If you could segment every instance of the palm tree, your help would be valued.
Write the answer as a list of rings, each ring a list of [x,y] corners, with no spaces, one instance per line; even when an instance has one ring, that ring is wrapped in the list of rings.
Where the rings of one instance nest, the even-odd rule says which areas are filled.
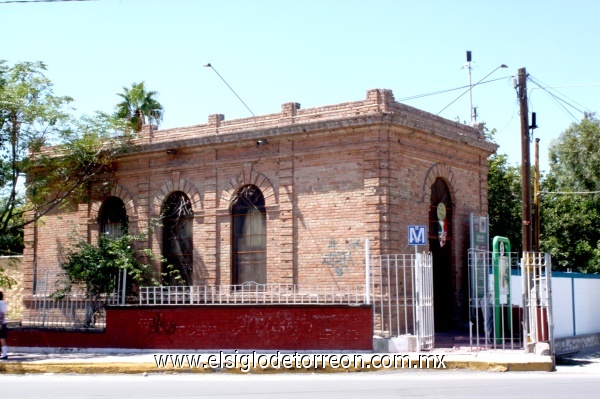
[[[151,124],[154,122],[158,125],[162,119],[164,111],[162,105],[154,98],[158,93],[155,91],[146,91],[144,82],[139,83],[132,83],[131,88],[123,87],[124,93],[116,93],[124,100],[117,104],[116,117],[124,119],[130,122],[133,131],[140,132],[143,124],[147,122]]]

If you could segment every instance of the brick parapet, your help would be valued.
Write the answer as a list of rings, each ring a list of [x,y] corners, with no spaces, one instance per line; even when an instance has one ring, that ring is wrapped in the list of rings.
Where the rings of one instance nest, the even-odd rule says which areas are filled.
[[[424,131],[457,141],[485,149],[491,153],[496,150],[496,145],[485,141],[482,134],[478,129],[442,118],[424,111],[396,102],[391,91],[383,89],[368,90],[366,100],[306,109],[300,109],[299,103],[286,103],[282,105],[282,112],[227,121],[222,114],[210,115],[208,124],[153,131],[151,140],[143,131],[141,138],[132,141],[142,152],[161,149],[168,147],[223,143],[256,137],[271,137],[297,133],[308,130],[313,131],[333,128],[332,124],[337,125],[341,124],[348,127],[355,126],[378,124],[382,122],[381,117],[389,124],[397,124]],[[299,129],[294,125],[303,125]]]

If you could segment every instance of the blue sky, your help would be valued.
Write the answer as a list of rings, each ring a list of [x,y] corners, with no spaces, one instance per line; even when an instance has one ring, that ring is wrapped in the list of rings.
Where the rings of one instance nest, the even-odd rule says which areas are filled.
[[[256,115],[279,112],[283,102],[298,102],[305,108],[364,99],[368,89],[391,88],[398,101],[437,114],[460,95],[465,89],[404,102],[406,97],[469,85],[468,72],[464,67],[466,50],[473,51],[472,82],[478,81],[504,63],[510,68],[497,70],[488,78],[500,80],[473,88],[473,104],[478,110],[478,120],[498,130],[499,152],[508,154],[512,165],[520,162],[520,129],[517,99],[510,79],[523,66],[535,80],[549,86],[583,86],[555,88],[557,94],[580,110],[569,108],[571,116],[545,91],[528,82],[531,111],[536,111],[541,153],[542,169],[546,169],[548,144],[583,115],[580,111],[600,111],[600,58],[594,46],[599,36],[600,1],[505,1],[301,0],[297,1],[103,0],[85,2],[11,3],[0,0],[0,57],[12,64],[21,61],[45,61],[57,94],[74,96],[78,112],[90,114],[97,110],[112,112],[123,86],[144,80],[149,88],[158,92],[165,111],[162,127],[167,128],[206,123],[209,114],[222,113],[228,120],[247,117],[251,114],[211,69],[202,67],[209,61]],[[468,93],[439,114],[451,120],[470,121]]]

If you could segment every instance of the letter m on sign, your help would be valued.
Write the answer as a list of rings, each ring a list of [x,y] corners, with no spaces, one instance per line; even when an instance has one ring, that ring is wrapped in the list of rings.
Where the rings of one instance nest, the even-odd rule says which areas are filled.
[[[408,245],[426,245],[426,226],[422,225],[408,225]]]

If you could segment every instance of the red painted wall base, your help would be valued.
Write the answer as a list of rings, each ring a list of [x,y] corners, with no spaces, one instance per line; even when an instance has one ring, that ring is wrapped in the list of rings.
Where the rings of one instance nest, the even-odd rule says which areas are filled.
[[[8,346],[17,347],[90,348],[215,350],[226,349],[297,350],[343,350],[372,351],[372,310],[371,306],[315,305],[281,306],[277,305],[212,305],[208,306],[131,306],[109,307],[106,311],[107,328],[102,331],[77,331],[30,328],[11,329],[7,340]]]

